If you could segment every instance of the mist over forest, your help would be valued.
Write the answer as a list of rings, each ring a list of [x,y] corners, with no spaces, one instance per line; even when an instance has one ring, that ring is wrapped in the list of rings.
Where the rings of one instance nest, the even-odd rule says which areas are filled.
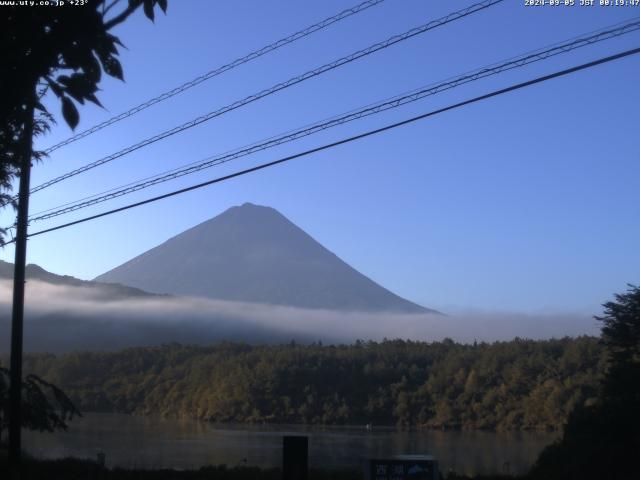
[[[458,315],[351,312],[310,309],[198,298],[153,295],[129,297],[112,295],[94,286],[57,285],[34,280],[28,282],[26,292],[25,350],[37,352],[62,352],[78,350],[114,350],[135,346],[150,346],[173,342],[204,345],[222,340],[241,341],[252,343],[279,343],[294,340],[300,342],[351,343],[358,339],[379,341],[385,338],[393,338],[434,341],[450,338],[458,342],[510,340],[516,337],[535,339],[559,338],[569,336],[598,334],[598,323],[587,315],[532,315],[503,313],[473,312]],[[11,282],[3,279],[0,283],[0,351],[8,352],[10,316]]]

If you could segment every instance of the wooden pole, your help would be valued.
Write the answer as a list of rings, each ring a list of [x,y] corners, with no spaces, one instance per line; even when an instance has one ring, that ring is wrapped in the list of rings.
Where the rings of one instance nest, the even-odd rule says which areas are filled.
[[[23,131],[24,147],[21,159],[15,245],[15,254],[13,300],[11,337],[9,418],[9,444],[8,459],[11,470],[15,471],[19,469],[21,458],[21,421],[22,417],[21,406],[23,339],[25,275],[27,239],[30,180],[30,175],[32,156],[32,140],[34,125],[34,100],[32,96],[28,100],[25,125]]]

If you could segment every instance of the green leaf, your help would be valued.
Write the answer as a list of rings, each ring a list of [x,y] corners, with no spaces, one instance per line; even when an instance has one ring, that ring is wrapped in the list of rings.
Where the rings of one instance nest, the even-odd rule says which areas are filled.
[[[120,43],[118,38],[114,36],[107,33],[103,36],[97,39],[93,49],[103,63],[105,59],[112,55],[118,54],[118,51],[115,45]]]
[[[115,57],[111,56],[106,58],[103,62],[103,66],[106,73],[111,76],[119,79],[124,81],[122,67],[119,61]]]
[[[168,4],[167,0],[157,0],[158,5],[159,5],[163,12],[164,13],[166,14],[166,9],[167,11]]]
[[[154,1],[152,0],[144,0],[144,7],[143,7],[145,15],[153,22],[154,20]]]
[[[56,96],[60,97],[64,96],[62,88],[54,81],[47,77],[46,79],[51,89],[54,93]]]
[[[84,98],[93,101],[93,95],[97,90],[97,84],[87,75],[83,73],[73,73],[70,77],[65,75],[59,76],[57,81],[65,86],[65,93],[69,95],[82,104],[84,104]]]
[[[112,43],[120,46],[124,48],[126,48],[126,46],[122,43],[118,37],[109,33],[107,33],[106,36],[106,38],[112,42]],[[117,53],[117,48],[116,50],[114,46],[114,49],[115,51],[111,53]]]
[[[65,120],[70,127],[71,127],[74,131],[79,122],[79,114],[75,106],[70,98],[65,96],[66,97],[62,97],[62,113]]]
[[[79,48],[75,47],[70,47],[61,53],[65,63],[65,67],[71,69],[76,69],[80,68],[82,61],[82,53]]]
[[[69,76],[65,75],[61,75],[57,77],[57,82],[65,86],[66,87],[68,87],[71,82],[71,78]]]
[[[88,58],[87,56],[87,63],[83,67],[84,70],[88,77],[96,84],[100,82],[101,78],[101,69],[100,64],[94,55],[91,52]]]
[[[93,103],[103,108],[104,108],[100,101],[98,99],[95,95],[96,94],[90,94],[86,96],[87,99]]]

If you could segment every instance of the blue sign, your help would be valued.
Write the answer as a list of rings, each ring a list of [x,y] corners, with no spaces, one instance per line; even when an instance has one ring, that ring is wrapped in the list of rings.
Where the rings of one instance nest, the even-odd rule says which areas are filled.
[[[392,458],[388,459],[372,459],[367,462],[366,473],[367,480],[438,480],[438,474],[437,463],[434,459],[410,458]]]

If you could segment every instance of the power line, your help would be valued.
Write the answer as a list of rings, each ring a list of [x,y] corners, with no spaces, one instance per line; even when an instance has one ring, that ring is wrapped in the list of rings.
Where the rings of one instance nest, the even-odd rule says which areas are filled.
[[[386,0],[368,0],[350,8],[342,11],[317,23],[232,61],[208,72],[144,102],[126,111],[108,119],[96,125],[46,149],[44,153],[50,153],[62,147],[72,143],[140,112],[158,103],[177,95],[219,75],[258,58],[262,56],[310,35],[333,24],[384,2]]]
[[[129,193],[128,191],[118,192],[129,187],[136,187],[134,191],[138,191],[138,185],[150,181],[151,185],[172,179],[163,177],[174,174],[178,177],[192,172],[187,172],[191,167],[206,168],[219,164],[213,161],[218,160],[248,149],[262,146],[286,136],[297,134],[303,129],[307,129],[338,120],[342,117],[355,114],[366,109],[375,108],[383,103],[391,103],[421,93],[426,89],[431,90],[436,86],[444,88],[446,84],[461,82],[466,79],[468,82],[542,60],[560,53],[565,53],[578,48],[632,32],[640,28],[639,16],[626,21],[581,34],[581,35],[512,57],[500,62],[493,63],[481,69],[472,70],[457,77],[450,77],[439,84],[435,83],[376,102],[340,115],[333,116],[266,139],[201,160],[140,179],[91,195],[34,213],[31,220],[41,220],[36,216],[69,206],[74,206],[88,200],[97,199],[108,194],[114,193],[113,198]]]
[[[439,84],[435,84],[373,104],[357,110],[303,127],[241,148],[196,162],[140,180],[36,213],[30,220],[33,221],[44,220],[119,197],[161,183],[245,156],[269,148],[360,118],[403,105],[460,85],[532,63],[588,45],[629,33],[640,28],[640,20],[624,24],[620,23],[600,30],[587,37],[576,37],[569,43],[557,43],[552,46],[509,59],[501,64],[496,64],[469,72],[458,77],[454,77]]]
[[[65,228],[120,212],[164,199],[261,170],[299,158],[387,131],[442,113],[507,93],[560,77],[626,57],[640,53],[640,47],[626,51],[546,75],[501,89],[464,101],[376,129],[279,159],[184,188],[94,215],[29,234],[29,238]],[[14,241],[4,242],[3,246],[13,242]]]
[[[333,127],[408,104],[424,98],[461,85],[533,63],[592,44],[620,36],[640,29],[640,19],[635,21],[604,28],[588,36],[576,37],[572,40],[512,58],[501,63],[493,64],[435,84],[398,96],[322,121],[241,148],[224,154],[215,156],[135,182],[36,213],[30,218],[30,222],[45,220],[105,202],[162,183],[215,166],[264,150],[296,140]]]
[[[505,0],[485,0],[468,7],[451,13],[445,16],[418,27],[413,28],[402,34],[393,36],[384,41],[375,44],[317,68],[266,89],[214,111],[208,113],[183,124],[151,137],[108,156],[90,163],[32,188],[30,193],[34,193],[77,175],[114,160],[146,146],[191,128],[236,109],[270,95],[359,59],[433,29],[460,19],[504,1]]]

